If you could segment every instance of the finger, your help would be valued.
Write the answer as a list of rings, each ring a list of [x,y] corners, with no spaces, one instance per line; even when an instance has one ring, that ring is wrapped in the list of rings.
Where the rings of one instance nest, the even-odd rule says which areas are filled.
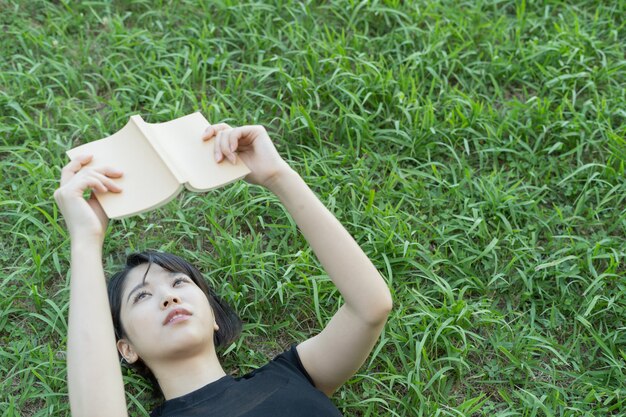
[[[123,171],[120,170],[115,168],[109,167],[100,167],[95,169],[95,171],[100,173],[108,177],[114,178],[118,178],[122,176],[123,176]]]
[[[219,132],[224,130],[231,129],[231,128],[232,127],[225,123],[217,123],[219,124],[211,125],[206,128],[203,134],[203,139],[204,141],[208,140],[219,133]]]
[[[209,125],[204,131],[202,134],[202,140],[205,141],[206,141],[212,137],[214,133],[213,132],[213,126],[211,125]]]
[[[105,174],[98,173],[94,173],[95,177],[105,186],[108,191],[110,191],[118,193],[122,191],[122,188],[111,179],[104,175]]]
[[[232,130],[220,132],[219,137],[220,137],[219,146],[221,152],[224,156],[228,158],[230,162],[234,164],[236,160],[233,152],[230,147],[230,136],[234,129],[230,129]],[[234,136],[234,140],[237,141],[237,136]]]
[[[228,134],[237,138],[237,149],[246,149],[254,143],[257,138],[265,133],[264,127],[259,125],[248,125],[242,126],[232,129]]]
[[[223,155],[221,143],[223,142],[223,131],[221,131],[216,135],[214,145],[215,158],[218,163],[222,161],[224,155]]]
[[[93,154],[80,154],[75,157],[74,160],[77,160],[83,163],[84,164],[88,163],[93,157]]]
[[[239,135],[235,134],[238,133],[233,129],[228,132],[228,140],[229,150],[234,153],[238,148],[239,142]]]
[[[63,185],[85,165],[89,163],[92,159],[94,155],[79,155],[72,160],[62,169],[61,174],[61,185]]]
[[[105,185],[98,179],[92,176],[84,178],[80,188],[84,191],[88,188],[90,188],[95,191],[98,191],[103,193],[107,192],[107,189]]]
[[[108,191],[117,192],[121,192],[122,188],[118,185],[111,179],[104,175],[98,172],[95,169],[81,173],[84,174],[74,186],[78,189],[83,193],[89,188],[96,191],[104,193]]]

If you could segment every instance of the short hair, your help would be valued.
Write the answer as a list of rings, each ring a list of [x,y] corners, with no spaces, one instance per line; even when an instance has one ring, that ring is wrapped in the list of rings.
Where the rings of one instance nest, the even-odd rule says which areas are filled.
[[[215,316],[220,331],[214,332],[214,344],[216,348],[230,345],[240,336],[242,329],[242,321],[234,310],[215,293],[199,270],[182,258],[170,253],[151,250],[140,252],[128,255],[124,269],[114,274],[108,282],[108,296],[116,340],[126,337],[126,332],[122,324],[120,315],[123,295],[124,283],[131,270],[137,266],[148,263],[148,267],[143,277],[144,281],[152,263],[154,263],[171,272],[180,272],[186,274],[202,291],[206,296]],[[137,372],[137,373],[149,379],[154,385],[158,386],[156,379],[150,370],[140,358],[139,360],[129,366]]]

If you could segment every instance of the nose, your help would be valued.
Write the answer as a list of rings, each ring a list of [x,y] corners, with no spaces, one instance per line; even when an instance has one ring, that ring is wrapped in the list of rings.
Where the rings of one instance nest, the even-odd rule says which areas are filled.
[[[170,307],[171,304],[180,304],[180,299],[178,296],[171,294],[167,294],[164,298],[162,302],[162,308],[164,309]]]

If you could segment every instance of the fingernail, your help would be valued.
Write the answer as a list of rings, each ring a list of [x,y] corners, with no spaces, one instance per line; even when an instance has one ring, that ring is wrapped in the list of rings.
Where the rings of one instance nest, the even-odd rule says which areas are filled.
[[[228,154],[228,158],[231,163],[234,164],[236,163],[236,158],[234,154]]]

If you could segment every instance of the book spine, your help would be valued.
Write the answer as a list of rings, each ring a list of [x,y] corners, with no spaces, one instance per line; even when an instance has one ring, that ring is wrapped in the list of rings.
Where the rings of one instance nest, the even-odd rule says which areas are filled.
[[[184,174],[177,167],[172,158],[170,158],[168,154],[160,144],[158,139],[152,132],[149,125],[138,115],[131,116],[131,120],[137,127],[153,148],[161,158],[165,164],[181,185],[188,181],[187,180]]]

